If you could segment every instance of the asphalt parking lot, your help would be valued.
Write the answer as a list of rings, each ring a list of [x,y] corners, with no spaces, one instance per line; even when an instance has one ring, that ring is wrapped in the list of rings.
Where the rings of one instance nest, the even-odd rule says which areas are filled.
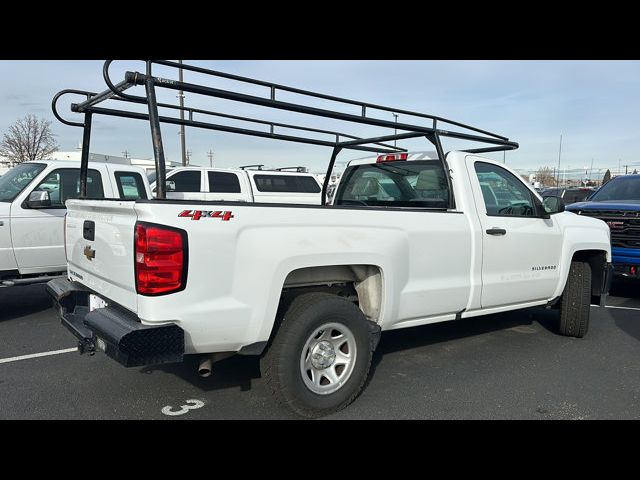
[[[328,418],[343,419],[640,419],[640,284],[616,281],[607,308],[592,307],[590,331],[584,339],[563,338],[555,333],[556,313],[545,309],[534,309],[383,333],[368,387],[350,407]],[[55,316],[42,286],[0,290],[0,419],[286,419],[295,417],[274,403],[261,378],[257,358],[236,356],[216,364],[211,378],[197,377],[195,358],[182,364],[126,369],[102,354],[83,356],[74,351],[75,341]],[[45,353],[37,357],[19,357]]]

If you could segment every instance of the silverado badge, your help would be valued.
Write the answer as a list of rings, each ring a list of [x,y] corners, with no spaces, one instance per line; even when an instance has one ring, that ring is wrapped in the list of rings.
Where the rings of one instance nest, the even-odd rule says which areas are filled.
[[[87,258],[90,261],[95,258],[96,251],[93,249],[92,249],[90,245],[87,245],[84,250],[84,254]]]

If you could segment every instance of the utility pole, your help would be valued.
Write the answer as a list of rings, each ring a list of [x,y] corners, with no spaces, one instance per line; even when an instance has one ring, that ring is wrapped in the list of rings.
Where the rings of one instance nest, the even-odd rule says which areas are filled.
[[[562,139],[562,135],[561,133],[560,138],[559,154],[558,161],[558,172],[560,172],[561,161],[561,157]],[[557,186],[559,189],[559,175],[558,178],[558,182]]]
[[[503,150],[503,164],[506,164],[506,151]]]
[[[213,159],[213,155],[214,155],[212,150],[210,149],[209,153],[208,151],[208,155],[210,162],[210,167],[214,166],[213,165],[212,163]]]
[[[129,157],[129,152],[126,150],[122,152],[125,159],[128,159]]]
[[[625,165],[625,175],[629,174],[628,173],[628,169],[629,165]]]
[[[179,134],[181,138],[182,163],[185,167],[188,163],[186,152],[185,129],[184,125],[181,125]],[[184,94],[182,90],[179,90],[178,95],[180,106],[180,119],[184,121]],[[181,67],[179,70],[179,80],[182,84],[183,80],[183,70]],[[182,60],[178,60],[179,64],[182,65]]]
[[[395,118],[395,123],[397,124],[398,117],[399,115],[395,113],[392,113],[392,114]],[[394,128],[394,135],[397,135],[397,128]],[[396,148],[396,143],[397,139],[394,139],[394,148]]]
[[[192,154],[193,153],[189,150],[185,153],[186,163],[184,163],[182,164],[186,166],[190,164],[190,158]]]

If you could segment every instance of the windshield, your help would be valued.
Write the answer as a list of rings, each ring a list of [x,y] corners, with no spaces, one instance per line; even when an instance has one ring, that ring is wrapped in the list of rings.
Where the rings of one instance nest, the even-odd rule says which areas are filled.
[[[12,202],[33,180],[45,167],[47,165],[34,163],[22,163],[13,168],[0,177],[0,202]]]
[[[596,202],[619,201],[631,201],[640,202],[640,176],[630,176],[628,177],[618,177],[614,180],[609,182],[600,188],[589,200]]]

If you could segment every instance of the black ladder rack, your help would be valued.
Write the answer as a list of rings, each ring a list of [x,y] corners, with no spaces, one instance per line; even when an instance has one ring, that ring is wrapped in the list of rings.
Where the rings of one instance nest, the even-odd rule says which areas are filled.
[[[99,93],[73,89],[62,90],[52,99],[52,109],[56,118],[64,124],[83,128],[80,183],[80,198],[86,197],[88,163],[92,118],[93,114],[145,120],[150,122],[156,168],[157,199],[166,198],[166,170],[160,123],[165,123],[329,147],[333,148],[322,191],[322,204],[325,204],[327,188],[337,156],[344,149],[366,151],[378,154],[402,152],[407,150],[385,143],[394,140],[424,137],[434,145],[444,169],[449,186],[449,207],[454,208],[451,180],[440,138],[447,137],[489,144],[485,147],[463,150],[470,153],[494,152],[518,149],[518,144],[503,136],[441,117],[333,96],[176,62],[161,60],[145,60],[145,73],[135,72],[126,72],[124,80],[116,84],[112,82],[108,72],[113,60],[107,60],[103,67],[103,76],[108,89]],[[340,132],[299,125],[294,125],[157,102],[156,88],[170,89],[308,115],[379,127],[388,128],[393,134],[364,138]],[[268,88],[270,96],[262,97],[191,83],[153,76],[152,71],[154,64]],[[297,94],[306,98],[329,100],[352,108],[357,106],[358,114],[348,113],[279,100],[275,97],[279,91]],[[85,96],[86,100],[70,105],[73,112],[84,114],[84,122],[74,122],[63,119],[57,112],[57,101],[65,94],[75,94]],[[269,126],[269,132],[220,124],[202,120],[194,120],[194,114],[224,118]],[[146,104],[148,113],[97,106],[106,100],[114,100],[126,104]],[[392,113],[415,118],[411,123],[403,123],[368,116],[371,111]],[[186,119],[159,115],[158,108],[177,110],[188,114]],[[145,96],[136,96],[124,92],[136,86],[145,86]],[[302,132],[329,135],[331,139],[323,140],[306,136]],[[296,130],[296,136],[276,132],[276,127]],[[456,127],[465,131],[451,131],[442,128]],[[427,119],[431,125],[421,124]]]

